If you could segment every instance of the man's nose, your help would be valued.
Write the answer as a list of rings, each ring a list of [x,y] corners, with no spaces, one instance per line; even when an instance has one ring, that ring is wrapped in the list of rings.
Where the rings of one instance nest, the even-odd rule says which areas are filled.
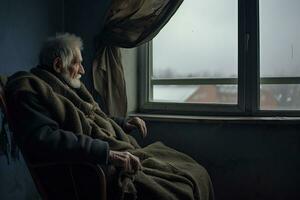
[[[80,64],[79,73],[83,75],[85,72],[84,68],[82,64]]]

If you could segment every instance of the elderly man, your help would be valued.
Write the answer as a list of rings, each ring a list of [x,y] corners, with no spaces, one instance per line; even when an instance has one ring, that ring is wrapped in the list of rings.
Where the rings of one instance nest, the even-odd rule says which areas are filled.
[[[155,143],[141,149],[136,141],[127,132],[137,126],[144,137],[147,133],[144,121],[139,118],[133,118],[118,124],[104,113],[81,82],[80,78],[85,73],[82,63],[82,42],[80,38],[71,34],[60,34],[47,40],[40,53],[39,65],[28,72],[19,72],[10,77],[6,88],[12,120],[18,123],[13,125],[22,149],[31,161],[36,162],[64,160],[71,161],[86,161],[109,166],[114,166],[120,173],[114,173],[121,189],[117,199],[123,199],[125,194],[132,199],[170,199],[174,200],[193,199],[211,199],[213,195],[210,179],[205,169],[188,156],[165,146],[161,143]]]

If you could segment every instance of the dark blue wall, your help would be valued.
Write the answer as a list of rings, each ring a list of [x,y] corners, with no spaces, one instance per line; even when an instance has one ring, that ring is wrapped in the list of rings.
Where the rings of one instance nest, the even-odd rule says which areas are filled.
[[[1,0],[0,5],[0,74],[9,75],[20,70],[28,70],[37,64],[38,58],[38,54],[41,43],[45,40],[45,38],[58,32],[62,31],[62,0],[32,0],[28,1],[22,0]]]
[[[215,189],[217,199],[249,200],[272,199],[300,199],[300,189],[298,185],[300,181],[300,157],[300,145],[299,124],[253,123],[205,122],[196,123],[192,122],[153,121],[149,120],[148,125],[150,136],[143,144],[145,145],[161,139],[166,144],[190,155],[207,168],[211,176]],[[84,41],[84,48],[83,55],[86,74],[82,79],[91,87],[91,77],[92,61],[95,54],[94,39],[103,27],[104,12],[110,0],[93,0],[89,1],[69,0],[64,0],[64,15],[62,7],[63,1],[59,0],[22,0],[5,0],[0,2],[0,74],[8,75],[19,70],[28,70],[37,63],[37,55],[42,41],[47,37],[63,30],[81,36]],[[8,179],[3,178],[1,173],[0,187],[8,183]],[[3,154],[0,158],[0,165],[3,166],[7,161]],[[14,165],[10,165],[7,172],[13,173]],[[27,181],[21,181],[19,185],[23,185]],[[0,199],[4,198],[1,193]]]
[[[249,123],[241,122],[189,122],[155,121],[151,120],[147,121],[150,135],[143,145],[159,140],[170,146],[190,155],[207,169],[211,176],[215,190],[216,195],[216,199],[223,200],[231,199],[234,200],[270,200],[293,199],[300,199],[300,156],[300,124],[275,122],[269,123],[261,123],[253,122]]]
[[[63,30],[63,25],[62,21],[63,17],[62,0],[32,0],[28,1],[22,0],[0,0],[0,75],[10,75],[15,72],[21,70],[28,70],[36,65],[38,60],[38,53],[41,45],[45,38]],[[26,165],[20,153],[19,158],[8,160],[6,156],[0,150],[0,199],[6,200],[21,199],[40,199]]]

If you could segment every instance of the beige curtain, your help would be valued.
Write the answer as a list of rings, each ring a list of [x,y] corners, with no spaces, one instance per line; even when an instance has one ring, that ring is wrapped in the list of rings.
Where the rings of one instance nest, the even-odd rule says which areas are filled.
[[[121,61],[121,55],[119,47],[126,48],[130,48],[135,47],[152,40],[173,15],[181,4],[183,0],[112,0],[111,5],[107,13],[104,27],[101,33],[97,37],[97,56],[93,63],[93,82],[94,90],[103,98],[105,106],[110,116],[126,116],[127,112],[127,98],[123,67]]]

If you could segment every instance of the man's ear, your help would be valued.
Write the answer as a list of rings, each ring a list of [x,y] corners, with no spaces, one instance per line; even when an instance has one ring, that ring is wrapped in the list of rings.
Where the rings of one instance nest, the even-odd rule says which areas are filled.
[[[60,73],[62,72],[63,66],[61,58],[57,57],[56,57],[53,62],[53,68],[55,72]]]

